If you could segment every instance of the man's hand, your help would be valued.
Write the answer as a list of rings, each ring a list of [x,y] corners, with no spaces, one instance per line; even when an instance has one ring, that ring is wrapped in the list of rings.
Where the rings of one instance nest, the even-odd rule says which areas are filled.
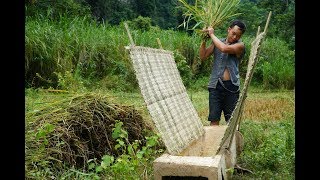
[[[210,36],[209,35],[206,27],[205,27],[201,30],[199,31],[203,33],[201,33],[201,38],[203,42],[206,42],[209,38],[210,40]]]
[[[207,42],[210,38],[210,37],[207,33],[203,33],[201,36],[203,42]]]
[[[212,27],[208,27],[207,31],[208,31],[209,36],[213,35],[214,33],[214,29]]]

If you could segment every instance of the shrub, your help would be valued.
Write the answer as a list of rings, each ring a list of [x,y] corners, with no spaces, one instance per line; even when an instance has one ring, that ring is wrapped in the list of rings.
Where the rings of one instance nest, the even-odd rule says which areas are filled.
[[[139,29],[143,31],[147,31],[150,30],[151,26],[151,19],[150,17],[146,17],[138,16],[138,17],[132,20],[130,24],[132,26],[136,29]]]

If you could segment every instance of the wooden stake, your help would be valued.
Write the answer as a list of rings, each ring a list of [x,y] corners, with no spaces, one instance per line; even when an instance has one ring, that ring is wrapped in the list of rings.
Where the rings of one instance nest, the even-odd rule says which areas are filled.
[[[163,49],[161,42],[159,38],[156,38],[160,49]]]
[[[265,35],[266,33],[270,19],[272,12],[273,11],[270,11],[268,17],[264,30]]]
[[[136,46],[135,45],[130,33],[129,28],[126,22],[124,22],[125,27],[129,38],[130,42],[132,46]]]
[[[257,29],[256,38],[260,33],[260,26],[258,26],[258,31]]]

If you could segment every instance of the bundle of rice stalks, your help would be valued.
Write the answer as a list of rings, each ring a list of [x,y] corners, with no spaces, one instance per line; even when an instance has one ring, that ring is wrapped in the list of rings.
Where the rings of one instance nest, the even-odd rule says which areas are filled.
[[[118,151],[114,148],[117,143],[112,137],[112,130],[117,120],[123,122],[123,129],[127,131],[128,135],[128,141],[131,143],[137,140],[141,141],[141,145],[145,145],[145,138],[148,133],[152,132],[151,126],[147,124],[137,110],[129,106],[123,106],[109,103],[104,96],[97,94],[84,94],[67,98],[62,101],[49,104],[42,109],[35,112],[26,113],[27,122],[26,127],[26,154],[25,158],[26,162],[26,171],[31,172],[36,172],[38,167],[49,167],[60,168],[66,164],[78,168],[86,168],[88,160],[93,159],[101,160],[102,156],[107,154],[116,157],[120,155]]]
[[[184,22],[179,26],[183,25],[185,29],[189,29],[189,23],[192,19],[197,23],[190,29],[196,30],[196,32],[201,34],[202,38],[208,38],[205,33],[201,31],[202,29],[210,26],[214,28],[217,28],[224,23],[224,22],[232,17],[233,17],[238,15],[242,13],[236,13],[238,4],[240,3],[240,0],[195,0],[194,6],[190,4],[185,0],[177,0],[182,3],[181,7],[184,11],[183,15],[184,17]]]

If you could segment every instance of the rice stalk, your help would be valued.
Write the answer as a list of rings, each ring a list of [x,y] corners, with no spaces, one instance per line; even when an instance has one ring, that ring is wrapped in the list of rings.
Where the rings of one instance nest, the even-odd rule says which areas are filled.
[[[240,0],[195,0],[194,5],[189,4],[184,0],[177,0],[183,5],[179,6],[184,10],[183,17],[184,15],[184,21],[179,27],[183,25],[184,28],[189,29],[189,24],[192,19],[197,23],[190,30],[194,30],[202,36],[203,38],[208,37],[201,30],[210,26],[215,29],[219,27],[227,20],[233,17],[240,15],[242,13],[236,13]]]
[[[86,169],[89,166],[87,162],[91,159],[101,159],[103,155],[107,154],[117,157],[122,153],[115,148],[116,140],[112,138],[112,130],[117,120],[122,121],[124,126],[124,130],[128,132],[128,142],[131,143],[138,140],[143,147],[146,142],[145,137],[152,129],[150,125],[146,123],[138,111],[132,106],[114,104],[109,102],[106,96],[96,93],[86,93],[82,94],[74,94],[61,100],[47,103],[40,109],[26,113],[26,129],[25,127],[26,140],[25,149],[26,155],[25,159],[27,176],[31,178],[32,174],[41,170],[50,168],[51,170],[60,169],[67,165],[74,167]]]

